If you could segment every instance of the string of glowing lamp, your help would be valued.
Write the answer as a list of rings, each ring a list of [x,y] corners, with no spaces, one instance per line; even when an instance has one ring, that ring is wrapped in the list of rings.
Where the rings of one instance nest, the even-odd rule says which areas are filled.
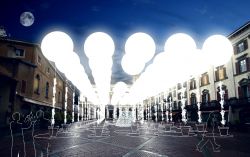
[[[125,44],[125,54],[122,59],[121,64],[123,69],[127,74],[132,75],[136,75],[140,74],[143,69],[144,69],[145,65],[148,61],[152,59],[152,58],[155,54],[156,48],[155,43],[151,36],[145,33],[139,32],[130,36],[127,40]],[[143,82],[137,80],[130,90],[129,94],[127,94],[122,98],[121,103],[123,104],[130,103],[141,100],[142,99],[145,91],[141,90],[139,91],[141,92],[137,92],[137,89],[144,89],[140,87],[140,82]]]
[[[89,65],[91,69],[99,99],[99,104],[103,104],[104,105],[110,103],[109,96],[111,79],[112,69],[112,63],[113,65],[112,56],[113,55],[115,48],[114,43],[112,39],[108,34],[101,32],[97,32],[90,35],[89,35],[84,44],[84,49],[85,53],[89,60]]]
[[[125,54],[122,59],[121,64],[124,71],[130,75],[138,75],[144,69],[145,63],[146,63],[154,56],[156,48],[154,40],[153,41],[152,37],[145,33],[139,32],[130,36],[127,40],[125,44]]]
[[[177,83],[188,80],[192,76],[196,76],[207,70],[209,66],[217,66],[225,64],[229,60],[232,55],[232,46],[229,40],[225,37],[221,35],[214,35],[209,37],[204,43],[202,49],[198,49],[194,40],[189,35],[182,33],[178,33],[169,37],[166,41],[164,51],[155,56],[153,63],[149,65],[136,81],[131,88],[129,94],[123,97],[123,103],[130,103],[134,104],[140,102],[148,97],[156,95],[173,86]],[[52,32],[45,36],[42,42],[41,47],[44,54],[49,60],[54,61],[59,70],[63,72],[87,97],[96,103],[107,104],[109,101],[110,83],[111,79],[112,57],[115,48],[114,43],[111,37],[105,33],[101,32],[97,32],[90,35],[86,40],[84,44],[84,50],[86,55],[89,59],[89,63],[96,86],[97,93],[99,98],[98,102],[95,94],[88,78],[77,54],[73,50],[73,43],[70,37],[66,33],[55,31],[57,32]],[[156,47],[153,39],[147,34],[139,32],[129,37],[125,45],[125,54],[122,59],[121,64],[124,71],[131,75],[137,75],[141,73],[144,68],[146,63],[154,56]]]
[[[74,45],[72,40],[66,33],[58,31],[53,31],[55,32],[48,33],[43,39],[41,45],[42,52],[47,59],[54,62],[59,70],[64,73],[67,78],[80,90],[82,94],[88,97],[89,101],[93,103],[96,103],[97,98],[95,94],[92,86],[88,78],[82,65],[81,65],[79,57],[73,50]]]
[[[229,40],[225,37],[221,35],[213,35],[206,39],[203,45],[202,49],[198,49],[194,40],[189,35],[182,33],[178,33],[169,37],[165,43],[164,52],[158,54],[154,59],[153,63],[149,65],[132,86],[128,95],[129,98],[123,98],[130,101],[128,102],[135,104],[142,101],[151,96],[153,96],[165,91],[167,89],[173,87],[176,83],[183,82],[187,80],[192,76],[196,76],[208,70],[209,66],[218,66],[226,64],[229,61],[233,51],[232,46]],[[128,64],[122,64],[123,70],[128,73],[128,69],[132,66]],[[139,55],[144,55],[143,50]],[[140,73],[139,69],[137,73]],[[135,75],[133,72],[131,75]],[[150,44],[148,43],[143,46]]]

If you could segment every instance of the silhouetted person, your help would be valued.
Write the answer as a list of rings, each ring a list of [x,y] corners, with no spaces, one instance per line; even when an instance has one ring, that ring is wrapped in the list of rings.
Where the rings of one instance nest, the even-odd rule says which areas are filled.
[[[50,142],[51,136],[53,135],[53,131],[52,131],[52,135],[48,130],[49,125],[50,126],[52,127],[51,122],[50,120],[44,117],[44,112],[41,110],[40,110],[36,112],[36,116],[32,123],[32,129],[33,143],[35,151],[35,157],[39,157],[45,155],[43,156],[48,156],[49,152]],[[46,151],[43,149],[41,149],[41,145],[40,147],[38,143],[37,143],[40,139],[43,140],[47,140],[46,143]],[[51,128],[52,130],[53,130],[53,128]]]
[[[12,141],[11,148],[11,157],[17,157],[19,153],[19,157],[25,157],[26,155],[25,148],[25,144],[23,132],[23,129],[25,129],[29,127],[27,124],[24,124],[20,122],[20,113],[18,112],[16,112],[12,114],[12,119],[14,120],[10,122],[10,128]],[[26,118],[25,121],[26,122],[28,122]]]
[[[205,146],[210,143],[212,146],[214,152],[219,152],[220,145],[217,144],[215,140],[215,135],[214,131],[216,124],[215,119],[215,115],[213,111],[212,113],[210,113],[205,127],[206,127],[202,135],[202,140],[198,143],[196,147],[197,147],[197,150],[201,152],[204,146]],[[212,130],[211,132],[207,132],[206,134],[208,123],[211,124]]]

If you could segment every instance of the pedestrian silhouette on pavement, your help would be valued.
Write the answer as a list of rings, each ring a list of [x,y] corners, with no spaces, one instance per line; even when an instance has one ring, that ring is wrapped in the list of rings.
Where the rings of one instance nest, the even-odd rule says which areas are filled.
[[[35,157],[46,156],[48,156],[49,155],[50,143],[51,138],[53,134],[53,126],[52,125],[50,120],[44,117],[44,112],[41,110],[39,110],[36,112],[36,116],[32,123],[32,128],[33,144],[35,153]],[[46,144],[45,149],[43,148],[41,148],[41,146],[39,143],[39,141],[43,141],[44,142],[41,142]],[[50,127],[52,131],[52,132],[51,132],[47,129]]]
[[[198,147],[195,149],[201,152],[202,152],[202,150],[206,145],[210,143],[212,146],[214,152],[220,152],[220,148],[221,146],[216,143],[215,132],[215,125],[216,127],[215,122],[216,124],[215,120],[215,116],[214,112],[212,112],[210,113],[205,126],[204,132],[202,134],[202,140],[198,143],[196,147]],[[209,131],[207,125],[208,127],[208,122],[210,122],[212,128],[211,132]]]

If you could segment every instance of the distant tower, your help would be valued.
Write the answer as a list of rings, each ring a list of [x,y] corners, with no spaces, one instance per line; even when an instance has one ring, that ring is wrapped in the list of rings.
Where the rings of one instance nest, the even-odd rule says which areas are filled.
[[[7,36],[6,31],[3,26],[0,26],[0,38],[6,38]]]

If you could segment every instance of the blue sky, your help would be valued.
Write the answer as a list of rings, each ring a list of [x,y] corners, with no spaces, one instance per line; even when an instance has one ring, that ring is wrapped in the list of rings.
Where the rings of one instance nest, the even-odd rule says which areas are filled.
[[[66,31],[73,39],[76,51],[79,55],[84,66],[88,74],[90,74],[86,57],[83,51],[83,44],[88,35],[96,31],[102,31],[110,34],[115,42],[116,50],[113,57],[114,65],[113,63],[112,83],[119,81],[123,81],[130,83],[131,77],[124,73],[120,65],[120,61],[124,53],[124,45],[128,37],[135,32],[145,32],[152,36],[157,45],[157,53],[161,51],[167,38],[171,35],[178,32],[183,32],[192,36],[200,48],[205,39],[212,34],[217,34],[228,35],[245,23],[250,20],[249,10],[250,0],[2,0],[0,6],[0,26],[4,26],[11,38],[30,42],[41,43],[42,38],[51,31],[56,30]],[[35,21],[33,25],[29,27],[25,27],[21,25],[19,19],[22,12],[27,11],[34,13]]]

